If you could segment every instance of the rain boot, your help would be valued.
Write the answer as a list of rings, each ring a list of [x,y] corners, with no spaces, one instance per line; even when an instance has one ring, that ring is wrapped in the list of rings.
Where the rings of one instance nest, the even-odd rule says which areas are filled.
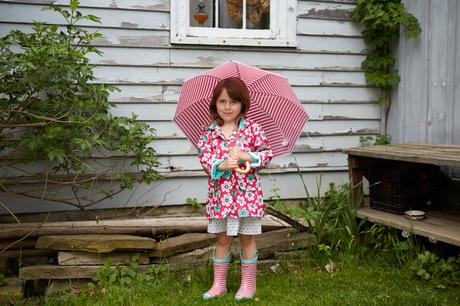
[[[249,299],[253,299],[254,295],[256,291],[256,277],[257,267],[258,253],[259,252],[255,251],[253,258],[248,260],[244,260],[240,253],[241,263],[241,284],[239,289],[235,296],[235,300],[239,301]]]
[[[212,287],[205,293],[204,293],[202,297],[204,300],[208,300],[214,298],[225,295],[227,292],[226,281],[227,277],[227,273],[233,256],[231,252],[229,252],[225,259],[217,259],[215,256],[215,249],[213,255],[213,263],[214,279]]]

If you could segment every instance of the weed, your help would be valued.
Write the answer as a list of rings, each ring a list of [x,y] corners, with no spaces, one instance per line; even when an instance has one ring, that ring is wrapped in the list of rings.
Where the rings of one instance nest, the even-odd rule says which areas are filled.
[[[4,275],[2,274],[0,274],[0,287],[8,285],[7,284],[7,283]]]
[[[429,251],[425,251],[422,253],[418,254],[417,259],[413,261],[410,267],[414,277],[420,279],[433,281],[439,288],[443,288],[446,286],[460,286],[460,255],[456,258],[452,256],[447,258],[448,259],[441,258]]]
[[[197,198],[192,198],[188,197],[186,200],[186,204],[190,205],[195,208],[197,209],[201,209],[202,207],[202,203],[198,202]]]
[[[390,144],[391,142],[391,136],[383,134],[377,134],[375,138],[371,136],[360,136],[360,145],[363,146],[367,146],[375,144],[376,145],[383,145]]]
[[[137,278],[139,269],[139,255],[135,255],[130,259],[126,262],[128,266],[120,266],[112,267],[112,260],[110,257],[106,260],[105,264],[98,269],[96,276],[92,279],[95,284],[100,288],[104,288],[106,289],[112,286],[121,286],[123,287],[131,284],[133,280]]]

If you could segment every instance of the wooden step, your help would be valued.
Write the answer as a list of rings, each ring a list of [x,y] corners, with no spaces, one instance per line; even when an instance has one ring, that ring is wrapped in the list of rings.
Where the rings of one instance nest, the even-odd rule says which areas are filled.
[[[154,248],[156,243],[152,238],[129,235],[51,235],[49,236],[42,236],[38,238],[36,246],[37,249],[57,250],[74,251],[83,251],[97,253],[108,253],[117,250],[149,250]]]

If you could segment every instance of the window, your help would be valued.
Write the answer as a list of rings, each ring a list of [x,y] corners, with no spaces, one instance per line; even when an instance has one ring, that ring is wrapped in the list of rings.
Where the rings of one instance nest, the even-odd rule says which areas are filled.
[[[171,0],[171,43],[182,44],[233,45],[296,47],[296,0]]]

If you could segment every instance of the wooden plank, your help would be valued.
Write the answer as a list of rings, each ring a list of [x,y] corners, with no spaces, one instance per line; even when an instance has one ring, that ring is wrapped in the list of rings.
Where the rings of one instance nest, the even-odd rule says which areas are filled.
[[[458,246],[460,246],[460,217],[453,221],[449,214],[445,214],[441,211],[435,212],[437,211],[427,212],[426,219],[419,221],[412,221],[408,220],[403,216],[377,210],[367,207],[363,207],[358,210],[357,216],[362,219],[366,219],[372,222],[385,225],[402,230],[406,230],[418,235],[430,238],[439,241]]]
[[[289,229],[285,229],[272,231],[263,233],[256,238],[257,247],[259,254],[259,258],[266,258],[272,255],[276,252],[287,251],[306,248],[306,247],[314,245],[317,243],[316,237],[306,232],[299,232],[296,230],[291,228]],[[232,251],[235,256],[239,256],[240,250],[239,240],[235,239],[232,247]]]
[[[86,235],[54,235],[40,236],[37,241],[36,248],[38,249],[59,250],[92,252],[97,253],[107,253],[112,252],[115,250],[149,250],[154,248],[156,243],[155,240],[150,238],[130,235],[98,235],[88,234]]]
[[[456,167],[460,167],[460,145],[452,145],[452,150],[448,152],[438,151],[432,148],[421,149],[417,149],[417,147],[407,145],[399,147],[396,145],[390,145],[380,146],[376,145],[362,148],[345,149],[344,152],[348,154],[376,158],[405,161],[438,165],[444,165]],[[445,150],[445,146],[442,150]]]
[[[34,248],[36,243],[36,240],[25,240],[21,241],[13,240],[3,240],[5,241],[0,241],[0,251],[5,250],[3,249],[7,248],[7,250],[12,250],[22,248],[27,249]]]
[[[148,234],[166,232],[206,232],[208,221],[204,216],[201,217],[163,218],[129,219],[125,220],[103,220],[98,222],[94,221],[56,222],[37,223],[7,224],[0,224],[0,239],[11,239],[20,238],[28,234],[31,237],[43,236],[56,234],[65,235],[80,234],[78,235],[89,234],[129,234],[133,235],[140,234]],[[267,229],[271,229],[285,226],[285,224],[268,218],[263,220],[263,226]],[[139,191],[142,195],[147,191],[140,188]],[[177,181],[173,182],[177,190]],[[185,196],[181,195],[183,201],[185,201]],[[205,186],[204,179],[201,185]],[[132,193],[125,195],[131,197]],[[191,195],[196,193],[185,193]],[[195,190],[197,186],[192,186]]]
[[[297,48],[302,51],[319,52],[333,52],[356,53],[368,53],[368,48],[361,37],[345,37],[323,36],[319,36],[303,35],[297,34]]]
[[[117,84],[130,82],[142,85],[172,85],[181,86],[185,80],[204,73],[209,70],[208,68],[192,67],[180,67],[148,66],[122,66],[110,65],[98,65],[94,71],[95,76],[99,82]],[[292,86],[325,86],[329,85],[334,86],[342,85],[346,87],[356,86],[367,87],[364,72],[355,70],[345,71],[309,70],[297,70],[269,69],[273,72],[281,74],[287,78]]]
[[[106,262],[108,258],[111,258],[112,265],[124,264],[134,256],[137,255],[139,259],[138,263],[142,265],[149,264],[149,258],[147,254],[143,253],[123,252],[96,254],[97,253],[79,252],[73,252],[60,251],[58,254],[58,264],[64,266],[81,266],[102,265]]]
[[[99,47],[135,47],[164,48],[170,46],[169,39],[170,41],[169,31],[165,30],[148,30],[123,28],[102,28],[86,26],[81,28],[92,32],[98,31],[104,37],[93,40],[92,44]],[[32,33],[32,25],[28,24],[6,23],[2,23],[0,30],[0,37],[4,36],[12,30],[19,30],[28,33]],[[350,41],[350,47],[347,49],[354,50],[359,48],[359,42]],[[59,27],[60,30],[64,30],[66,27]]]
[[[297,166],[302,167],[346,167],[347,163],[346,156],[339,151],[325,152],[318,152],[298,153],[277,157],[271,161],[271,168],[283,169],[286,168],[292,168]],[[177,155],[163,156],[157,157],[161,164],[159,168],[160,169],[186,170],[202,170],[202,166],[199,161],[196,155],[192,154],[193,155]],[[129,169],[126,166],[125,169]]]
[[[368,87],[349,87],[345,86],[339,87],[322,87],[294,86],[293,89],[297,96],[301,101],[308,102],[349,103],[347,102],[373,102],[377,101],[380,93],[379,89]],[[179,97],[180,90],[180,86],[176,85],[152,85],[130,84],[118,84],[120,92],[114,92],[109,95],[110,102],[167,102],[176,103]]]
[[[96,1],[92,0],[79,0],[79,7],[88,7],[110,9],[112,10],[117,9],[147,10],[162,11],[169,11],[169,0],[137,0],[134,2],[130,1],[116,0],[100,0]],[[59,6],[68,7],[69,3],[67,0],[4,0],[3,2],[17,3],[32,4],[46,4],[53,3]]]
[[[341,3],[327,3],[321,2],[301,1],[297,1],[297,11],[298,17],[303,18],[314,18],[332,20],[345,20],[350,21],[352,12],[357,6],[353,4]]]
[[[364,27],[359,23],[355,23],[350,21],[334,20],[311,19],[299,18],[297,25],[297,34],[323,35],[328,36],[343,36],[360,37],[362,36],[361,32],[363,31]]]
[[[170,264],[190,266],[202,266],[211,260],[213,247],[209,246],[207,247],[198,249],[182,254],[159,258],[159,257],[155,258],[151,258],[151,263],[166,264]]]
[[[95,26],[115,28],[155,29],[160,29],[165,30],[169,29],[169,13],[161,11],[146,11],[118,10],[115,15],[111,10],[96,8],[82,8],[80,11],[84,14],[92,14],[101,18],[102,26],[87,20],[82,20],[77,24],[83,26]],[[45,6],[32,4],[28,5],[19,5],[4,3],[0,3],[0,20],[13,23],[32,23],[32,19],[37,21],[60,25],[66,24],[64,19],[61,15],[51,11],[40,11]]]
[[[207,247],[215,243],[217,239],[214,234],[202,233],[188,233],[179,236],[166,239],[158,242],[154,249],[149,252],[149,257],[159,257],[159,258],[187,252],[195,249]]]
[[[100,266],[70,266],[48,265],[34,265],[36,266],[21,267],[19,273],[19,277],[21,280],[52,279],[89,279],[95,276]],[[167,269],[171,271],[182,271],[198,266],[203,266],[203,262],[190,262],[189,264],[175,263],[171,263],[166,266]],[[150,265],[140,265],[138,272],[142,274],[150,271],[152,267],[162,267],[158,264],[154,264]],[[115,268],[113,265],[111,268]]]
[[[300,231],[307,231],[308,227],[302,223],[286,214],[278,210],[272,206],[268,204],[265,204],[265,212],[287,222],[289,224],[294,228]]]
[[[301,53],[285,52],[280,53],[272,52],[268,52],[256,49],[252,51],[246,51],[218,49],[214,50],[200,49],[198,53],[196,49],[168,48],[170,49],[156,49],[155,52],[147,48],[121,48],[101,47],[100,50],[104,52],[103,57],[93,54],[87,54],[92,63],[100,64],[123,65],[168,65],[211,68],[225,62],[236,58],[243,63],[250,63],[255,66],[263,67],[267,69],[324,69],[341,70],[339,69],[362,71],[361,67],[361,63],[366,57],[360,54],[351,54]]]
[[[54,255],[57,253],[55,251],[49,250],[43,250],[29,249],[26,249],[22,250],[8,250],[1,252],[0,253],[0,258],[15,258],[32,257],[49,256]]]
[[[365,120],[360,119],[354,120],[348,120],[334,119],[315,120],[309,120],[303,128],[301,135],[308,137],[312,135],[344,134],[345,133],[369,133],[374,134],[379,132],[379,128],[380,120],[371,119]],[[173,121],[148,121],[147,123],[150,127],[155,129],[157,137],[185,137],[185,136],[178,126]]]
[[[352,104],[348,104],[303,104],[304,108],[308,113],[311,120],[321,120],[325,118],[358,119],[380,119],[380,106],[377,104],[364,104],[360,103]],[[128,116],[132,113],[138,114],[138,120],[145,121],[168,120],[173,120],[176,109],[176,105],[171,103],[159,103],[145,104],[128,103],[124,104],[117,104],[115,108],[111,108],[110,112],[115,116]]]

